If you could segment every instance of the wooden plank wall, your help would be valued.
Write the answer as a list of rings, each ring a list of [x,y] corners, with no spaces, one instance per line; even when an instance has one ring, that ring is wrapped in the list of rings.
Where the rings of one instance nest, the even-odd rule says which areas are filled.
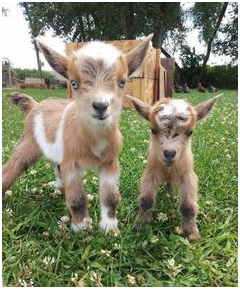
[[[166,92],[166,97],[172,97],[173,88],[174,78],[175,58],[163,58],[161,59],[161,63],[162,67],[166,70],[166,87],[165,94]]]

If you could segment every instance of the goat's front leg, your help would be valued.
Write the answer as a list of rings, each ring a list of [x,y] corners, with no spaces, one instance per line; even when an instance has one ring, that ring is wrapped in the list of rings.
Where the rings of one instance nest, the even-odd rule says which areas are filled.
[[[119,234],[118,225],[118,221],[116,217],[116,209],[117,205],[121,198],[118,190],[119,170],[119,165],[117,159],[111,162],[104,165],[99,168],[99,189],[100,193],[101,213],[101,218],[99,226],[108,233],[115,235]]]
[[[78,232],[87,229],[91,229],[91,220],[89,217],[87,206],[87,195],[86,195],[82,178],[82,172],[79,168],[69,169],[63,168],[61,166],[61,173],[64,181],[64,185],[67,205],[72,217],[72,222],[71,227],[73,231]]]
[[[197,197],[198,183],[198,179],[195,173],[193,172],[192,172],[183,177],[179,185],[179,205],[180,211],[182,214],[183,219],[182,224],[182,230],[184,235],[189,237],[191,239],[198,239],[200,236],[198,228],[196,222],[196,218],[198,211],[198,206],[197,202],[198,196]]]
[[[152,209],[155,203],[156,193],[158,187],[160,182],[157,172],[152,169],[148,167],[146,167],[146,168],[143,175],[141,179],[140,191],[139,202],[139,211],[135,221],[134,226],[135,229],[142,225],[144,225],[147,223],[151,222],[153,219],[152,213]]]

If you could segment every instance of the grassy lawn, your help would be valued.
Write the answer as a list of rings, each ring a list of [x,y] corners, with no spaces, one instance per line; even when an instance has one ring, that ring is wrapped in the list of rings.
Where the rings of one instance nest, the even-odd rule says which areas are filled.
[[[90,197],[89,210],[93,220],[94,230],[90,233],[75,234],[68,230],[70,222],[64,223],[60,220],[62,216],[68,216],[63,196],[56,193],[50,182],[54,180],[54,175],[48,161],[43,158],[28,170],[11,189],[13,193],[3,201],[3,285],[8,286],[20,285],[49,286],[173,286],[237,286],[237,209],[238,205],[237,174],[237,91],[223,91],[224,95],[219,101],[209,118],[198,126],[193,135],[193,148],[195,156],[195,170],[199,178],[199,202],[201,213],[197,219],[202,238],[195,242],[191,242],[177,234],[176,227],[180,225],[181,218],[177,208],[177,194],[169,196],[165,193],[164,188],[160,188],[154,214],[155,222],[135,234],[132,229],[133,222],[137,213],[139,180],[144,169],[149,135],[148,124],[138,116],[135,111],[124,110],[121,119],[121,129],[124,140],[124,146],[120,157],[121,167],[120,189],[122,200],[118,210],[121,234],[117,237],[108,237],[98,229],[99,213],[99,203],[97,177],[93,171],[86,175],[86,188]],[[3,162],[6,162],[22,132],[23,122],[23,114],[5,96],[9,91],[3,90],[3,120],[2,124]],[[38,101],[48,97],[65,97],[67,91],[61,90],[24,90]],[[189,95],[178,94],[174,97],[188,98],[194,105],[213,96],[209,93],[201,94],[193,90]]]

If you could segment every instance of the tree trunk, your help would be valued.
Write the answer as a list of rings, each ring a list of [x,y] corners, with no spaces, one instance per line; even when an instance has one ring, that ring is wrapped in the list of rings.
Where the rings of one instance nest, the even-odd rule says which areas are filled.
[[[123,10],[120,10],[121,15],[120,20],[121,29],[124,36],[126,40],[133,39],[133,34],[132,36],[131,30],[134,20],[134,14],[133,7],[132,5],[128,5],[127,14],[126,11],[126,7],[124,6],[123,6]],[[131,4],[133,4],[132,2]],[[124,8],[125,7],[125,10]]]
[[[160,49],[162,45],[163,31],[163,25],[160,25],[160,26],[154,29],[155,30],[154,33],[152,40],[152,44],[155,49]]]
[[[203,75],[205,71],[206,65],[208,61],[211,51],[212,45],[212,41],[213,43],[214,37],[215,37],[220,25],[223,18],[228,5],[228,2],[224,2],[223,5],[222,9],[220,14],[215,28],[213,33],[208,42],[207,47],[207,52],[204,58],[204,61],[201,69],[200,74],[198,81],[199,82],[203,81],[202,80]]]
[[[36,52],[37,62],[38,71],[39,71],[41,76],[41,80],[42,80],[42,76],[41,63],[39,55],[39,51],[36,40],[35,39],[33,33],[32,26],[32,22],[29,12],[28,8],[28,4],[27,2],[23,2],[23,4],[22,4],[25,10],[25,13],[27,17],[28,22],[29,20],[29,25],[31,33],[32,42],[34,46],[35,52]]]
[[[120,21],[123,34],[126,40],[127,39],[129,40],[131,36],[130,37],[129,27],[127,21],[127,16],[121,15],[121,19]]]

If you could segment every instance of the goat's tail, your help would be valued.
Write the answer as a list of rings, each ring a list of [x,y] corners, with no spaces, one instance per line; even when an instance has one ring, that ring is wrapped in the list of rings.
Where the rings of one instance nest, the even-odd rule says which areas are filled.
[[[32,98],[32,97],[25,94],[21,94],[16,92],[16,93],[11,94],[6,97],[8,97],[10,98],[12,102],[16,105],[26,114],[34,107],[39,103]]]

